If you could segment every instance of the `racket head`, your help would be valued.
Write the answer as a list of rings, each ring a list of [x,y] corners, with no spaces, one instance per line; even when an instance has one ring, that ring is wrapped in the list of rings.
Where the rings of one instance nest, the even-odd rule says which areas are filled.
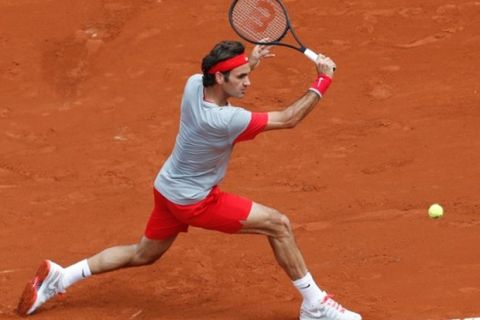
[[[274,0],[234,0],[231,5],[229,11],[229,21],[233,29],[242,39],[255,44],[268,44],[280,45],[279,41],[285,36],[290,28],[290,24],[286,9],[280,1]]]

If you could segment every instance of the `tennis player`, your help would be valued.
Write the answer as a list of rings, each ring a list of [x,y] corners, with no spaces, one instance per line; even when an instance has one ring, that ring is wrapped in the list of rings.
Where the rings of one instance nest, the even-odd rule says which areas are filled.
[[[262,234],[267,237],[279,264],[285,271],[304,299],[300,309],[300,319],[345,320],[360,320],[361,316],[344,308],[318,287],[308,270],[296,242],[289,219],[278,211],[241,196],[222,191],[218,186],[224,177],[235,144],[255,138],[259,133],[271,130],[293,128],[307,116],[324,95],[332,81],[335,65],[330,58],[320,55],[316,64],[318,75],[309,88],[297,101],[280,111],[266,112],[252,112],[229,104],[229,97],[242,98],[250,87],[249,73],[257,67],[262,58],[273,56],[270,46],[256,45],[250,55],[246,57],[244,46],[237,41],[224,41],[219,43],[202,59],[202,73],[190,77],[186,84],[181,105],[180,127],[173,151],[159,172],[154,183],[154,206],[141,240],[136,244],[108,248],[97,254],[65,268],[49,260],[43,261],[32,281],[28,283],[21,297],[18,307],[18,313],[23,316],[31,314],[52,297],[62,292],[75,283],[90,276],[125,268],[151,264],[158,260],[170,247],[180,232],[186,232],[190,226],[214,230],[226,233],[239,233]]]

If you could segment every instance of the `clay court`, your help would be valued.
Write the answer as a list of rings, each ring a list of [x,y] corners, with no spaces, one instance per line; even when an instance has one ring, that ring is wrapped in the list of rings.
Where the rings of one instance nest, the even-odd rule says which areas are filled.
[[[222,188],[278,209],[289,216],[307,263],[320,286],[335,295],[337,300],[370,320],[436,320],[480,316],[480,76],[480,2],[465,0],[320,1],[314,0],[285,0],[297,34],[309,47],[332,57],[339,67],[327,96],[297,129],[263,133],[253,141],[237,145]],[[228,25],[227,12],[231,1],[117,0],[1,0],[0,9],[0,319],[16,319],[15,308],[23,288],[46,257],[66,266],[111,245],[135,243],[142,234],[152,207],[152,180],[172,149],[178,128],[179,106],[186,78],[200,70],[200,61],[217,41],[238,38]],[[32,319],[272,320],[297,320],[300,296],[275,261],[265,236],[232,236],[193,228],[186,234],[181,234],[169,252],[155,265],[98,276],[70,288],[63,299],[46,303]],[[305,91],[316,75],[313,63],[293,49],[275,48],[276,57],[264,62],[251,76],[253,83],[244,99],[231,102],[253,111],[271,111],[287,106]],[[445,217],[435,220],[427,217],[427,207],[438,202],[445,208]]]

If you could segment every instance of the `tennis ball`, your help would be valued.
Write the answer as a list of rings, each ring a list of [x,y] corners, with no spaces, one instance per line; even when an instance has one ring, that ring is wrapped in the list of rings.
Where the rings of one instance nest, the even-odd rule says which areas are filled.
[[[438,204],[432,204],[429,208],[428,210],[428,214],[430,218],[435,219],[441,218],[443,216],[444,212],[443,207]]]

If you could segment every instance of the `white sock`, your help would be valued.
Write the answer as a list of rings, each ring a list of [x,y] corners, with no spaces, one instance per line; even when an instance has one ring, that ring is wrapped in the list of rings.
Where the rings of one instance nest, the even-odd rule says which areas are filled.
[[[303,297],[306,302],[310,304],[316,304],[320,300],[321,300],[325,297],[326,293],[319,288],[315,282],[313,278],[308,271],[307,274],[302,278],[292,282],[299,291]]]
[[[64,289],[66,289],[75,283],[88,277],[92,275],[91,272],[90,268],[86,259],[83,260],[78,262],[64,269],[63,285]]]

